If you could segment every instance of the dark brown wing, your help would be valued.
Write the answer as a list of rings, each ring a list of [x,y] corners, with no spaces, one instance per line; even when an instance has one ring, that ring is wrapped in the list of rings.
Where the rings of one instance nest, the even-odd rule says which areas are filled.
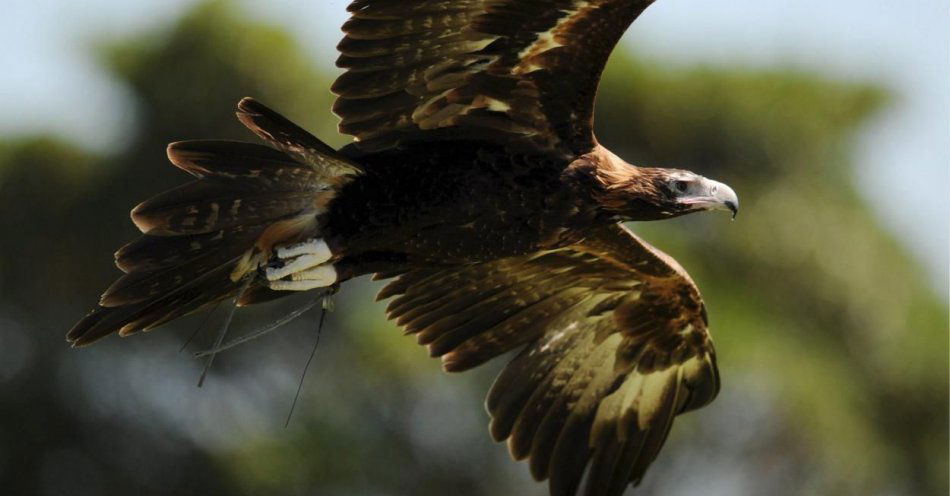
[[[593,144],[592,119],[594,95],[609,54],[627,27],[654,0],[354,0],[348,8],[352,18],[342,26],[346,35],[339,45],[338,66],[347,69],[331,88],[339,97],[333,110],[341,117],[340,132],[353,135],[362,142],[361,148],[376,150],[389,147],[402,140],[425,139],[421,131],[443,129],[455,136],[489,136],[502,140],[527,138],[537,146],[579,154],[589,151]]]
[[[580,246],[452,269],[420,270],[401,275],[381,292],[380,297],[400,295],[389,304],[388,314],[444,362],[445,369],[453,372],[467,369],[523,344],[528,344],[498,377],[487,399],[493,438],[507,441],[514,459],[529,458],[532,475],[539,480],[550,478],[551,495],[574,495],[589,461],[590,473],[585,491],[587,495],[620,495],[628,483],[638,483],[662,446],[675,415],[707,405],[718,393],[719,381],[712,343],[707,332],[704,306],[696,287],[676,261],[640,240],[620,224],[598,231]]]

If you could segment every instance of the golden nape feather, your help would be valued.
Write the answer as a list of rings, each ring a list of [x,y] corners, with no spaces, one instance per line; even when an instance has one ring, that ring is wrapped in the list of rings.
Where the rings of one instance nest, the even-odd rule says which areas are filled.
[[[320,217],[339,186],[360,170],[315,137],[258,102],[248,98],[238,104],[238,118],[275,148],[251,143],[214,140],[185,141],[169,144],[168,157],[172,164],[194,176],[196,180],[160,194],[134,208],[130,216],[144,235],[115,252],[116,265],[125,273],[103,293],[98,306],[71,329],[66,338],[76,346],[85,345],[114,332],[124,335],[149,329],[235,295],[245,278],[257,279],[259,266],[269,259],[274,244],[292,242],[319,235]],[[241,303],[253,303],[255,293],[261,299],[277,297],[255,280]]]

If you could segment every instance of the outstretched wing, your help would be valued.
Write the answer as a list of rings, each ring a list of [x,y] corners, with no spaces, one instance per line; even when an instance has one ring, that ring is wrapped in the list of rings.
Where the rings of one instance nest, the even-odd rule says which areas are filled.
[[[550,478],[551,495],[571,495],[577,491],[586,465],[590,464],[586,495],[620,495],[628,483],[638,483],[664,443],[675,415],[709,404],[719,391],[719,379],[702,300],[692,280],[672,258],[644,243],[620,224],[599,230],[579,246],[452,269],[419,270],[403,274],[380,292],[380,298],[400,295],[389,304],[388,314],[429,348],[432,355],[442,357],[445,370],[462,371],[523,344],[528,344],[499,375],[487,398],[491,435],[498,441],[507,439],[513,458],[529,458],[532,475],[539,480]]]
[[[344,24],[338,66],[347,69],[331,88],[339,97],[333,109],[341,118],[340,131],[355,136],[366,150],[384,149],[401,141],[433,138],[424,131],[441,129],[449,136],[482,136],[501,140],[528,139],[537,146],[581,154],[593,147],[592,120],[594,95],[609,54],[627,27],[654,0],[354,0],[348,8],[352,17]]]

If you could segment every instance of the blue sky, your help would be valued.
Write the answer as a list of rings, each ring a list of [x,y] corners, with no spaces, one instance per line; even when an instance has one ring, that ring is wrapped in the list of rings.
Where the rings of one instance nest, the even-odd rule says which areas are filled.
[[[623,40],[644,56],[686,65],[700,63],[712,66],[795,67],[846,81],[872,81],[889,88],[896,96],[894,103],[866,128],[855,145],[858,162],[855,175],[862,192],[887,227],[896,233],[930,270],[935,286],[947,294],[950,241],[950,19],[950,4],[939,0],[889,2],[870,0],[799,0],[795,2],[660,0],[643,15]],[[128,122],[125,90],[99,70],[87,47],[97,40],[118,39],[171,21],[195,0],[139,0],[131,3],[114,0],[6,0],[0,24],[0,63],[5,70],[0,82],[0,136],[14,136],[46,131],[58,133],[103,151],[121,138]],[[320,66],[331,71],[340,24],[344,21],[346,0],[274,0],[267,2],[241,2],[253,13],[292,30]],[[88,127],[90,113],[103,125]]]

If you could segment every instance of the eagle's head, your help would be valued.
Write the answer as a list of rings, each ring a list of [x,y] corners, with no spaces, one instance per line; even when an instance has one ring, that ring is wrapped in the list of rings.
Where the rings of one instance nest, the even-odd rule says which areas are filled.
[[[644,221],[665,219],[705,210],[721,210],[730,211],[734,218],[738,211],[739,202],[736,192],[727,185],[704,177],[689,171],[678,169],[636,167],[621,161],[611,161],[599,164],[595,174],[600,187],[595,198],[604,210],[623,221]]]
[[[645,193],[642,197],[644,201],[633,200],[628,206],[627,214],[631,220],[656,220],[674,217],[694,212],[710,210],[723,210],[730,211],[734,219],[738,211],[739,202],[736,192],[726,184],[684,170],[655,168],[641,168],[638,180],[632,190],[641,189]]]

